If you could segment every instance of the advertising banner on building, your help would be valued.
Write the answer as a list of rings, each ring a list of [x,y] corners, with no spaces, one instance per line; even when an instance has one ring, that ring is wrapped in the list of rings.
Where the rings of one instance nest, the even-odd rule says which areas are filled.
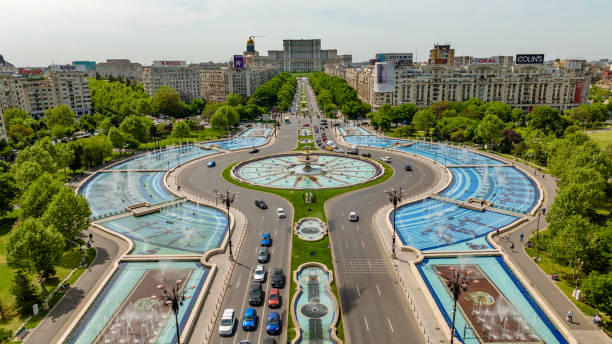
[[[233,65],[235,69],[240,69],[244,68],[244,56],[242,55],[233,55]]]
[[[38,76],[42,74],[42,72],[40,68],[19,68],[18,73],[23,76]]]
[[[517,54],[516,57],[516,64],[543,64],[544,62],[544,54]]]
[[[49,67],[51,71],[56,72],[85,72],[86,70],[85,66],[83,65],[53,65]]]
[[[393,63],[389,62],[377,62],[375,65],[375,77],[374,92],[394,92],[395,82],[395,67]]]
[[[175,68],[180,67],[184,67],[186,66],[186,62],[184,61],[168,61],[162,60],[164,61],[154,61],[153,63],[153,67],[173,67]]]
[[[448,60],[446,59],[429,59],[429,64],[447,64]]]
[[[575,87],[574,99],[574,103],[581,103],[582,101],[582,95],[584,87],[584,82],[578,82]]]
[[[485,64],[492,65],[496,65],[499,63],[498,62],[497,58],[493,57],[490,57],[486,58],[473,58],[470,60],[470,64],[475,65]]]

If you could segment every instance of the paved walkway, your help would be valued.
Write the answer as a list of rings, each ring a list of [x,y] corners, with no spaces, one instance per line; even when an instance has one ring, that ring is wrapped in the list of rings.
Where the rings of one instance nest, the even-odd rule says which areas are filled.
[[[66,293],[41,322],[38,326],[29,333],[24,340],[24,344],[43,344],[56,343],[74,320],[74,317],[79,314],[81,309],[93,295],[103,281],[103,277],[112,270],[115,262],[121,257],[128,247],[127,243],[120,240],[92,227],[84,235],[88,235],[90,231],[93,235],[93,245],[96,249],[97,254],[95,259],[89,267],[69,289]]]

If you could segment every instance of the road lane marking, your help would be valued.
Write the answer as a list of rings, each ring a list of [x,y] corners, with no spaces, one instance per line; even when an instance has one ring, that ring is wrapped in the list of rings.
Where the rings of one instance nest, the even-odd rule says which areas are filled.
[[[365,249],[365,244],[363,240],[361,241],[362,243],[362,245]]]
[[[356,285],[357,289],[358,296],[362,296],[360,294],[360,290],[358,285]]]
[[[381,295],[380,289],[377,283],[376,286],[379,296],[381,296]]]
[[[341,224],[341,230],[344,231],[344,224]]]
[[[348,248],[348,244],[346,240],[345,243],[347,250]]]
[[[367,320],[367,319],[364,315],[364,320],[367,331],[369,331],[369,326]]]
[[[368,205],[371,205],[375,203],[375,201],[372,201],[368,202]]]
[[[394,330],[391,323],[389,318],[387,318],[388,322],[389,325],[392,333],[394,333]]]
[[[241,276],[241,271],[238,276],[238,279],[236,284],[235,287],[238,288],[240,284]]]
[[[357,231],[361,230],[360,229],[358,223],[357,226]]]
[[[369,268],[372,268],[371,262],[369,258],[368,261]]]

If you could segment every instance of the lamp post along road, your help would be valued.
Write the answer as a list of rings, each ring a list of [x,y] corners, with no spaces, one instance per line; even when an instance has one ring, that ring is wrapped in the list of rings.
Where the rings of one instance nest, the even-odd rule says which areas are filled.
[[[229,251],[229,256],[230,260],[233,260],[232,247],[232,241],[231,236],[232,234],[230,220],[230,208],[232,203],[233,203],[238,192],[232,192],[227,189],[225,193],[221,193],[214,189],[216,196],[216,200],[221,200],[226,207],[227,213],[228,236],[229,240],[228,239]]]
[[[168,287],[167,286],[160,284],[156,286],[160,291],[160,296],[154,295],[153,294],[152,299],[159,298],[165,306],[171,306],[171,309],[175,316],[175,322],[177,338],[177,343],[180,344],[180,330],[178,320],[178,313],[181,306],[183,306],[185,300],[191,298],[191,295],[186,295],[190,290],[195,288],[195,286],[191,286],[187,289],[181,289],[183,281],[181,280],[177,280],[172,286]]]
[[[540,239],[539,228],[540,218],[542,211],[540,208],[538,211],[538,215],[536,231],[537,246],[536,247],[536,256],[535,260],[536,262],[539,261],[539,257]]]
[[[473,271],[470,269],[463,271],[464,270],[458,271],[455,266],[450,266],[448,272],[444,273],[440,271],[437,272],[441,279],[447,286],[450,291],[454,301],[453,310],[451,332],[450,334],[451,338],[450,344],[454,343],[455,324],[456,314],[457,302],[461,293],[467,291],[468,284],[480,282],[479,280],[471,278]],[[465,327],[464,329],[464,341],[465,339]]]
[[[396,256],[395,250],[396,242],[396,215],[397,205],[401,200],[404,195],[404,191],[401,187],[397,189],[393,189],[384,192],[389,196],[390,201],[393,205],[393,222],[392,245],[392,255],[394,259]]]

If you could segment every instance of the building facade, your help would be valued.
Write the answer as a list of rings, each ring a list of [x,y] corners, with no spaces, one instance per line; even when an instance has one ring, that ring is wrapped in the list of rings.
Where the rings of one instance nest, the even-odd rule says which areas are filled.
[[[256,88],[267,81],[271,79],[280,72],[280,67],[273,65],[256,65],[250,66],[248,65],[244,68],[234,68],[230,64],[219,69],[207,70],[201,70],[202,98],[207,101],[222,102],[226,100],[226,96],[231,93],[243,95],[249,97],[253,94]]]
[[[154,61],[152,66],[143,67],[143,83],[145,91],[152,97],[158,89],[163,86],[167,86],[176,90],[180,93],[183,100],[188,101],[191,99],[201,99],[201,83],[200,68],[199,64],[191,64],[187,65],[185,61]]]
[[[131,79],[137,82],[142,82],[143,78],[143,66],[139,63],[134,63],[127,59],[107,59],[106,62],[96,63],[96,72],[100,75],[104,77],[111,77],[116,78],[121,77],[125,79]]]
[[[61,104],[68,105],[79,117],[85,113],[92,114],[92,107],[87,73],[84,66],[74,65],[51,65],[45,72],[40,68],[18,68],[18,74],[0,74],[0,114],[10,108],[20,108],[36,117],[42,116],[46,110],[51,109]]]
[[[535,106],[547,106],[561,110],[566,110],[577,106],[587,101],[587,96],[591,81],[591,75],[585,67],[577,68],[577,64],[571,64],[571,68],[558,64],[517,64],[510,67],[502,67],[496,64],[472,64],[462,69],[443,64],[430,64],[418,67],[400,66],[392,70],[371,66],[356,68],[340,66],[330,66],[325,69],[326,73],[344,78],[356,90],[359,97],[376,109],[385,104],[396,105],[411,103],[420,106],[429,106],[438,101],[465,101],[473,97],[486,101],[499,101],[527,112]],[[380,77],[383,72],[387,73],[384,79]]]
[[[430,50],[429,59],[429,64],[446,64],[452,66],[454,65],[454,57],[455,49],[451,48],[450,44],[435,44],[433,49]]]

